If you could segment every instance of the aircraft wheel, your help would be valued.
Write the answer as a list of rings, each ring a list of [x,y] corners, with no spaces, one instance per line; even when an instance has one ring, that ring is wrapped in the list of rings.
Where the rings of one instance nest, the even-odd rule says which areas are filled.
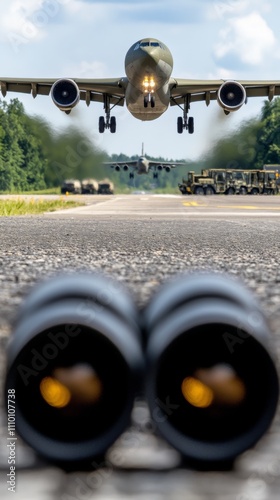
[[[145,95],[144,98],[144,107],[147,108],[148,107],[149,99],[147,95]]]
[[[104,133],[105,129],[105,118],[102,116],[100,116],[99,121],[99,133]]]
[[[155,98],[153,95],[151,98],[151,107],[154,108],[155,106]]]
[[[193,117],[189,117],[188,122],[188,131],[191,135],[192,134],[194,133],[194,119]]]
[[[110,124],[110,129],[111,133],[115,133],[116,131],[116,119],[113,115],[113,117],[111,117]]]
[[[183,133],[183,119],[182,117],[178,117],[177,122],[177,131],[180,135],[181,134]]]

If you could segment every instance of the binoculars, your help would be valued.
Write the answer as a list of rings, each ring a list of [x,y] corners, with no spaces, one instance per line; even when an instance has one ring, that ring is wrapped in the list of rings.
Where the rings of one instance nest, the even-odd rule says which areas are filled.
[[[140,395],[147,400],[153,422],[159,433],[189,461],[205,466],[230,461],[255,444],[269,427],[276,411],[279,393],[278,377],[268,324],[259,304],[249,291],[237,280],[215,273],[193,273],[179,275],[160,287],[143,310],[139,311],[128,291],[115,281],[98,273],[60,275],[36,286],[19,309],[7,350],[6,394],[14,391],[16,402],[16,428],[19,435],[43,457],[62,466],[78,467],[102,456],[128,426],[136,396]]]

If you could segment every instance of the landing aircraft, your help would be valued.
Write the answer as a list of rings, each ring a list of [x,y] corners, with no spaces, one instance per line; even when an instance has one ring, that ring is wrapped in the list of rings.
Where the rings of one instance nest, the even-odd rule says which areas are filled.
[[[115,106],[126,106],[132,115],[139,120],[145,121],[157,119],[168,109],[169,105],[181,108],[182,114],[177,121],[177,131],[181,134],[185,130],[192,134],[194,130],[194,119],[189,114],[191,102],[203,101],[208,106],[212,100],[216,100],[226,114],[240,109],[247,101],[248,97],[258,97],[267,96],[269,100],[280,93],[280,81],[258,80],[254,81],[240,80],[197,80],[176,78],[172,77],[173,59],[171,52],[165,44],[154,38],[145,38],[134,43],[127,53],[125,59],[125,77],[101,79],[86,79],[64,78],[56,79],[0,78],[0,88],[4,98],[8,92],[31,93],[34,98],[38,95],[50,95],[55,105],[62,111],[69,114],[81,99],[89,106],[91,102],[103,102],[105,116],[99,116],[99,132],[103,133],[108,128],[112,134],[116,132],[116,116],[111,116],[111,112]]]
[[[119,172],[120,170],[127,171],[131,168],[133,171],[129,173],[129,178],[134,178],[134,173],[140,174],[148,174],[150,170],[153,170],[153,178],[158,178],[158,171],[161,171],[165,169],[166,172],[170,172],[172,168],[174,168],[179,165],[185,165],[185,162],[170,162],[162,161],[164,162],[150,160],[145,156],[144,151],[144,143],[142,143],[142,151],[141,156],[139,156],[137,160],[133,160],[116,162],[103,162],[103,165],[110,166]]]

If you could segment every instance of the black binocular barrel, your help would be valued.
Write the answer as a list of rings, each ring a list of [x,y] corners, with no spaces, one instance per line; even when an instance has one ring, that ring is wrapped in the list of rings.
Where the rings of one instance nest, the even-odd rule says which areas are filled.
[[[259,304],[248,290],[237,280],[215,273],[192,273],[181,275],[162,286],[145,309],[144,314],[146,333],[147,376],[146,393],[152,417],[159,431],[187,460],[205,465],[231,461],[238,455],[256,443],[269,427],[275,413],[279,396],[278,376],[271,349],[269,328]]]
[[[103,455],[129,424],[135,395],[142,379],[143,361],[142,342],[138,324],[138,312],[129,295],[117,283],[100,274],[89,273],[57,276],[35,287],[20,309],[13,334],[8,345],[7,362],[6,391],[16,391],[16,428],[21,437],[40,454],[52,461],[71,466],[77,465]]]

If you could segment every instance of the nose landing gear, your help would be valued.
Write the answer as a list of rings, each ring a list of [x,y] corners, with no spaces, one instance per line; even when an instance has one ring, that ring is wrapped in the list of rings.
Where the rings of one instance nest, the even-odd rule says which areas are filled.
[[[153,109],[155,106],[155,97],[150,93],[149,93],[144,96],[144,107],[147,108],[149,104],[150,104]]]

